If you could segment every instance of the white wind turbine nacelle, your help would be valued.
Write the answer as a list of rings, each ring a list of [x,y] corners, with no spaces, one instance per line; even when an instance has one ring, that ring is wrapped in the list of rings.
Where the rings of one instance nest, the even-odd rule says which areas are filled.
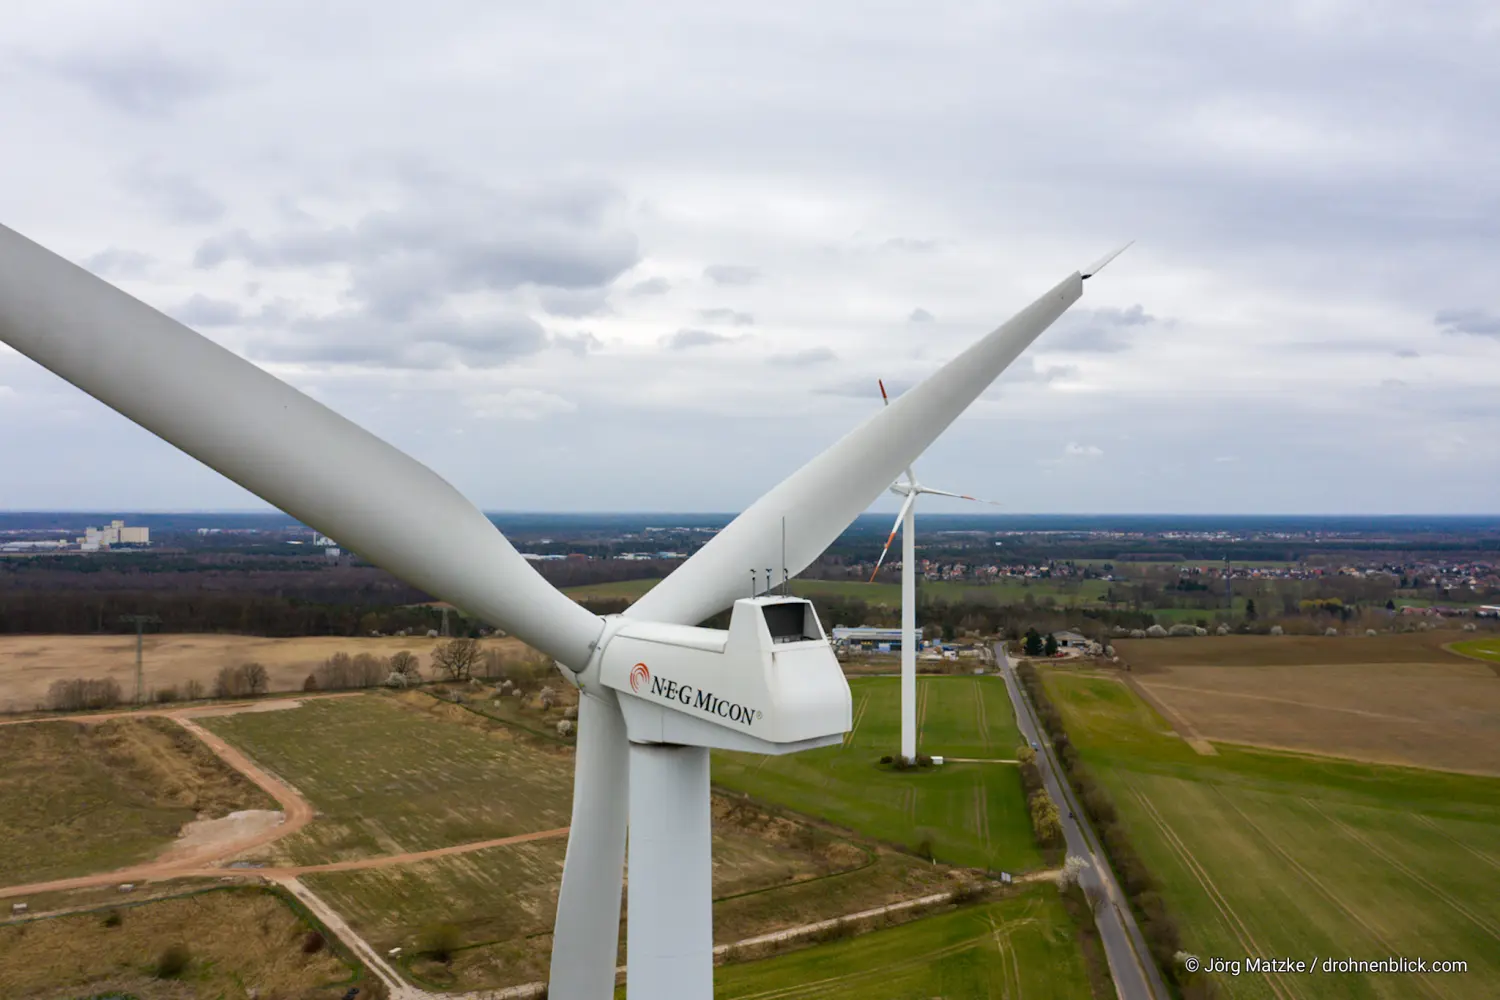
[[[831,743],[850,726],[849,691],[808,602],[767,596],[739,601],[746,569],[780,565],[785,578],[806,568],[1042,332],[1082,295],[1082,283],[1115,255],[1071,276],[772,489],[621,616],[600,619],[547,583],[480,511],[431,470],[288,385],[127,294],[0,225],[0,340],[280,509],[413,585],[507,631],[555,659],[581,691],[573,813],[554,936],[550,994],[556,1000],[603,1000],[613,994],[627,823],[630,831],[629,1000],[708,1000],[712,995],[711,846],[708,747],[788,752]],[[691,627],[734,604],[728,631]]]

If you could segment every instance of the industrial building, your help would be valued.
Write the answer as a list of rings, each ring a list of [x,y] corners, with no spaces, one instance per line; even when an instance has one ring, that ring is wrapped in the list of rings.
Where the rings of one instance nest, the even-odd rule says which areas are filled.
[[[112,520],[109,526],[101,528],[86,527],[84,536],[76,538],[76,542],[83,552],[93,552],[119,545],[150,545],[149,528],[143,527],[127,527],[122,520]]]

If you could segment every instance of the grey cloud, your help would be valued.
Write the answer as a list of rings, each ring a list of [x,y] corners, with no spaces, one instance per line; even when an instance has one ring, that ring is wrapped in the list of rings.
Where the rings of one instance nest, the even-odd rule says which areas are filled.
[[[111,247],[83,259],[81,265],[98,276],[106,278],[137,278],[144,277],[155,262],[149,255],[136,251]]]
[[[1073,352],[1112,353],[1128,350],[1132,345],[1120,332],[1125,329],[1154,323],[1157,318],[1145,312],[1141,305],[1135,304],[1123,310],[1110,307],[1091,310],[1071,316],[1063,323],[1055,336],[1043,341],[1048,350]]]
[[[511,291],[526,284],[575,291],[596,290],[608,285],[640,260],[636,236],[614,223],[615,192],[603,186],[578,184],[556,190],[502,191],[415,173],[405,178],[407,199],[399,208],[371,212],[353,226],[295,227],[260,239],[240,229],[202,242],[195,257],[196,266],[210,268],[234,258],[266,269],[346,265],[350,270],[350,294],[374,310],[403,318],[420,309],[435,306],[450,294]]]
[[[1435,322],[1445,334],[1462,334],[1491,337],[1500,337],[1500,316],[1478,308],[1457,308],[1441,310],[1435,315]]]
[[[751,284],[757,281],[761,275],[759,269],[751,266],[726,265],[711,265],[704,268],[703,276],[718,285],[726,285],[739,286]]]
[[[1395,356],[1402,358],[1416,358],[1420,357],[1419,351],[1409,348],[1403,348],[1395,351]]]
[[[138,162],[122,173],[121,179],[126,190],[169,221],[196,224],[210,223],[218,220],[224,214],[225,204],[190,176],[160,169],[150,162]]]
[[[575,318],[609,313],[608,288],[585,289],[580,290],[568,289],[544,288],[538,293],[538,298],[543,308],[550,314]]]
[[[768,359],[768,363],[779,366],[794,367],[799,367],[830,362],[837,359],[837,355],[827,346],[810,348],[791,353],[771,355]]]
[[[675,333],[662,338],[661,343],[670,350],[681,350],[701,346],[705,346],[727,342],[732,339],[728,336],[701,329],[684,328]]]
[[[672,285],[664,278],[658,276],[635,283],[630,290],[631,295],[661,295],[670,291]]]
[[[1041,369],[1031,356],[1022,356],[1012,363],[998,379],[996,384],[1017,383],[1037,383],[1046,384],[1075,377],[1078,373],[1077,367],[1070,365],[1049,366]]]
[[[180,322],[191,327],[209,327],[239,324],[245,317],[241,309],[236,303],[208,298],[200,294],[196,294],[172,311],[172,315]]]
[[[585,331],[570,335],[560,334],[554,334],[551,339],[553,345],[567,350],[581,357],[604,346],[601,340],[591,332]]]
[[[883,245],[886,249],[917,253],[928,252],[937,248],[938,243],[930,239],[920,239],[900,237],[896,237],[887,240]]]
[[[935,317],[932,313],[925,309],[918,307],[908,316],[908,322],[915,322],[917,323],[934,321]]]
[[[254,340],[250,348],[252,357],[269,361],[359,365],[396,368],[435,369],[462,366],[470,368],[497,368],[543,349],[549,340],[540,325],[527,316],[514,314],[475,319],[439,313],[410,321],[378,323],[358,311],[318,317],[305,316],[292,319],[283,331]]]
[[[37,61],[56,75],[83,87],[97,100],[120,111],[140,117],[165,117],[185,102],[201,98],[221,88],[225,81],[220,74],[200,64],[194,64],[168,54],[153,45],[101,52],[78,52],[54,59]]]
[[[754,325],[754,315],[728,308],[711,308],[698,311],[700,318],[706,321],[726,323],[737,326]]]

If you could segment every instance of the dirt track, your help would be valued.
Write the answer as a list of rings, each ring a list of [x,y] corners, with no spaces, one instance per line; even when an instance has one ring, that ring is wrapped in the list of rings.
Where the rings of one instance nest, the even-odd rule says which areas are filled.
[[[223,760],[273,797],[280,806],[284,819],[270,828],[251,828],[245,835],[214,838],[188,847],[174,842],[158,859],[126,868],[40,883],[0,887],[0,898],[124,883],[160,881],[172,878],[226,874],[222,863],[248,851],[271,844],[302,829],[316,815],[313,806],[296,789],[258,765],[222,739],[191,720],[195,717],[295,708],[302,702],[294,698],[272,701],[161,710],[57,717],[57,721],[97,722],[110,718],[148,714],[168,717],[193,734]],[[565,836],[569,828],[565,827],[430,850],[318,865],[243,870],[268,877],[293,878],[297,875],[389,866],[471,852],[497,846]],[[327,697],[348,697],[356,694],[323,695]]]

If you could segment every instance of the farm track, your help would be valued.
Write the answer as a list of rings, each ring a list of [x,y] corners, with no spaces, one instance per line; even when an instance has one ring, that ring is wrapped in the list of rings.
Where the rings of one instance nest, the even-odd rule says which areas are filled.
[[[1257,824],[1219,788],[1215,787],[1215,791],[1219,796],[1257,836],[1310,885],[1364,931],[1386,954],[1395,955],[1400,953],[1394,944],[1379,930],[1349,905],[1321,880],[1297,860]],[[1417,982],[1427,996],[1442,999],[1447,997],[1424,978],[1417,978]]]
[[[292,699],[285,702],[250,702],[237,705],[59,717],[56,721],[90,722],[142,714],[166,717],[186,729],[225,762],[275,799],[286,818],[279,824],[250,836],[184,850],[172,844],[155,860],[115,870],[40,883],[0,887],[0,898],[134,882],[162,881],[182,877],[221,876],[228,873],[260,875],[272,879],[294,879],[300,875],[388,867],[514,844],[567,836],[567,827],[416,852],[407,852],[318,865],[247,869],[226,868],[222,863],[247,851],[264,847],[301,830],[315,815],[314,807],[291,785],[263,768],[216,735],[194,722],[193,717],[232,715],[242,711],[260,711],[297,707],[303,699]],[[324,695],[320,697],[353,697],[361,692]]]
[[[1486,854],[1454,837],[1441,828],[1428,817],[1418,814],[1413,814],[1415,819],[1486,865],[1500,872],[1500,862]]]
[[[859,726],[863,719],[870,700],[870,693],[865,693],[856,707],[854,712],[850,732],[845,736],[844,747],[852,747],[855,742]]]
[[[978,734],[985,748],[990,748],[992,742],[988,725],[987,714],[984,697],[984,692],[979,680],[973,680],[975,700]]]
[[[1123,679],[1125,684],[1150,706],[1154,708],[1166,719],[1193,750],[1201,755],[1208,756],[1216,756],[1218,752],[1210,742],[1180,713],[1150,690],[1151,685],[1139,681],[1131,675]]]
[[[1132,788],[1132,794],[1158,828],[1175,854],[1199,883],[1247,955],[1267,954],[1255,940],[1247,927],[1189,849],[1146,796]],[[1292,1000],[1293,995],[1279,983],[1273,974],[1266,973],[1265,978],[1270,990],[1281,1000]]]
[[[923,731],[930,693],[930,684],[920,683],[917,686],[916,736],[919,746],[922,741]]]

